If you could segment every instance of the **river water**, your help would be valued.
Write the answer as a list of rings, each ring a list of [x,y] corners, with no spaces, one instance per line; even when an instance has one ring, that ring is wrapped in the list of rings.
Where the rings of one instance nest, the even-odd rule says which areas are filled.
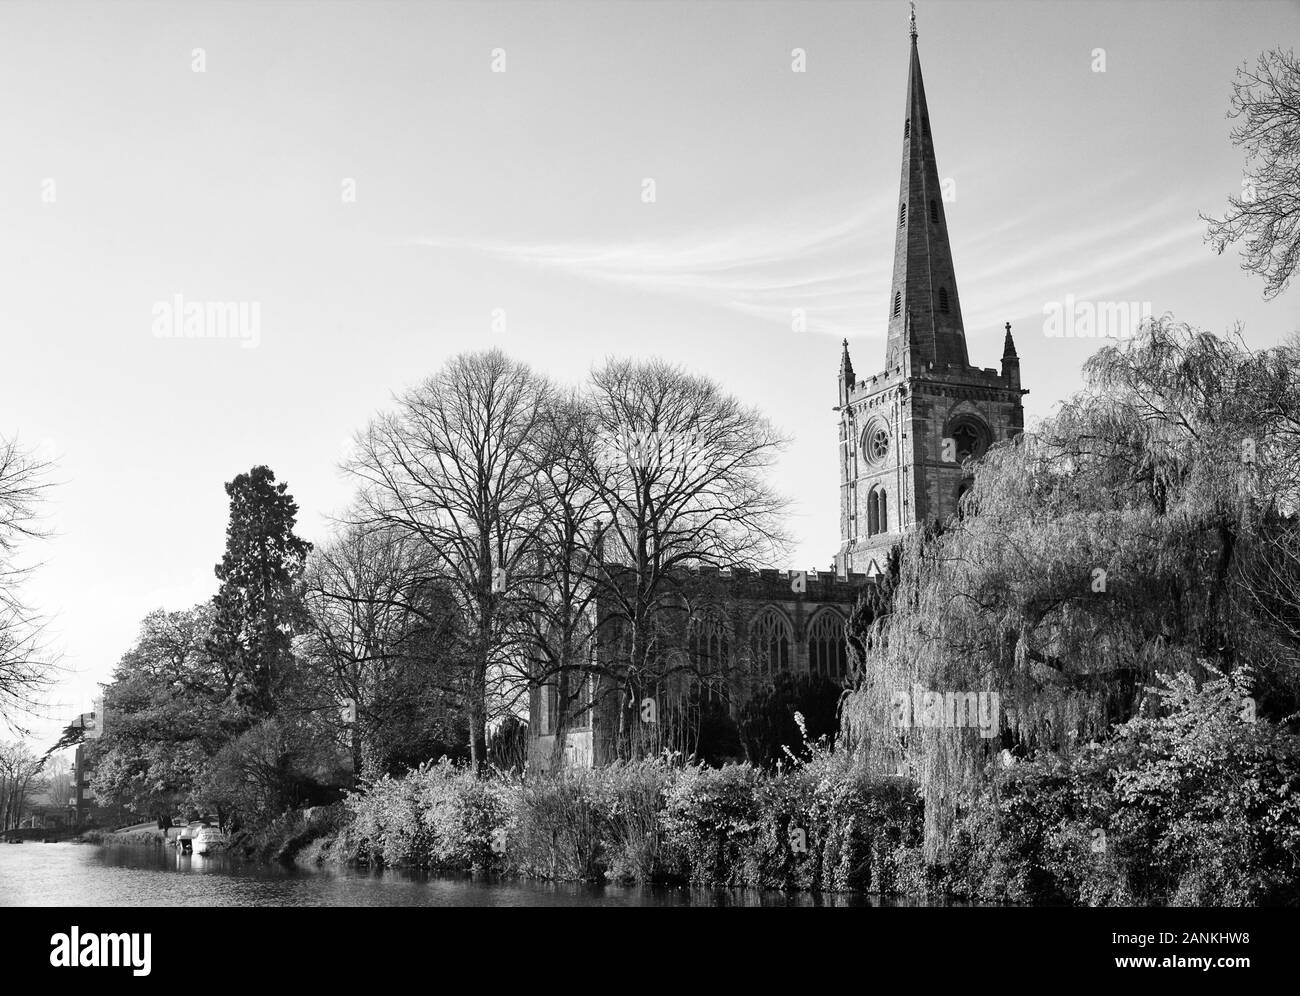
[[[489,880],[481,877],[428,874],[398,871],[306,870],[247,862],[227,857],[182,856],[171,850],[124,846],[102,847],[85,844],[28,842],[22,845],[0,844],[0,906],[689,906],[843,906],[894,905],[874,897],[842,895],[819,896],[750,890],[602,886]]]

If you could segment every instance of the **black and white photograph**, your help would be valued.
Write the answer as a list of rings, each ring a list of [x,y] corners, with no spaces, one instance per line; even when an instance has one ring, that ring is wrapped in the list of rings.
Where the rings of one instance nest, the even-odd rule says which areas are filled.
[[[1285,960],[1265,935],[1300,905],[1300,22],[1297,0],[45,0],[1,0],[0,52],[0,903],[7,962],[79,984],[195,984],[229,932],[365,931],[429,920],[356,908],[595,907],[868,909],[876,945],[914,956],[962,922],[1019,943],[1056,972],[1233,976]],[[267,968],[267,979],[330,979],[323,960]],[[1067,916],[1077,948],[1039,946]],[[343,908],[267,918],[262,909]]]

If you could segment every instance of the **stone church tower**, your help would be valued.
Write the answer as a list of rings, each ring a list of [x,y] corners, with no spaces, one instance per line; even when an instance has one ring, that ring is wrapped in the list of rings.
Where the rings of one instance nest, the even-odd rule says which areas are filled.
[[[892,283],[889,301],[884,371],[862,379],[856,378],[845,340],[840,366],[838,403],[841,482],[841,545],[835,561],[837,572],[879,573],[889,548],[906,532],[953,515],[972,478],[963,461],[981,455],[994,442],[1010,439],[1023,431],[1019,362],[1008,322],[1000,371],[970,364],[919,58],[913,12],[908,90],[903,129],[903,150]]]

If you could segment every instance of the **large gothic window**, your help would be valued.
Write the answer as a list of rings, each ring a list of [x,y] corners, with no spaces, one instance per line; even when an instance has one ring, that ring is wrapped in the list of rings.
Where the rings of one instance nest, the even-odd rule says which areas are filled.
[[[775,608],[766,607],[750,623],[750,652],[753,672],[755,676],[770,678],[780,671],[788,670],[790,661],[790,648],[792,640],[789,623]]]
[[[889,531],[887,503],[887,495],[885,489],[878,489],[879,519],[879,532],[884,533]]]
[[[725,673],[730,667],[730,639],[726,620],[721,613],[715,610],[708,610],[690,620],[688,642],[692,662],[697,672],[702,675]]]
[[[718,609],[710,608],[689,620],[687,641],[692,667],[708,698],[721,700],[724,696],[727,677],[731,672],[731,651],[730,628],[724,614]]]
[[[835,611],[823,610],[813,622],[809,630],[808,646],[810,672],[837,679],[843,677],[847,670],[847,646],[845,640],[845,626],[843,618]]]

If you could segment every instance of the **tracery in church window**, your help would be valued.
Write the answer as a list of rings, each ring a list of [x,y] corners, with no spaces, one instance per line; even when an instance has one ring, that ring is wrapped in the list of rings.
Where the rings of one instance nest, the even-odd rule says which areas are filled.
[[[708,609],[691,619],[688,630],[688,645],[692,662],[698,674],[704,675],[727,672],[730,664],[730,638],[726,619],[718,610]]]
[[[775,608],[767,607],[754,618],[750,625],[750,657],[752,669],[755,676],[770,678],[780,671],[788,670],[790,662],[790,647],[792,640],[789,622]]]
[[[990,439],[989,431],[982,421],[973,415],[961,415],[951,423],[947,434],[954,441],[956,450],[956,460],[959,464],[967,459],[978,459],[986,452]]]
[[[843,678],[847,670],[847,646],[845,640],[845,624],[842,616],[831,610],[823,610],[814,620],[809,630],[808,644],[810,672],[835,679]]]
[[[887,424],[876,418],[864,431],[861,442],[861,449],[863,457],[868,463],[874,466],[882,463],[888,455],[890,439]]]

